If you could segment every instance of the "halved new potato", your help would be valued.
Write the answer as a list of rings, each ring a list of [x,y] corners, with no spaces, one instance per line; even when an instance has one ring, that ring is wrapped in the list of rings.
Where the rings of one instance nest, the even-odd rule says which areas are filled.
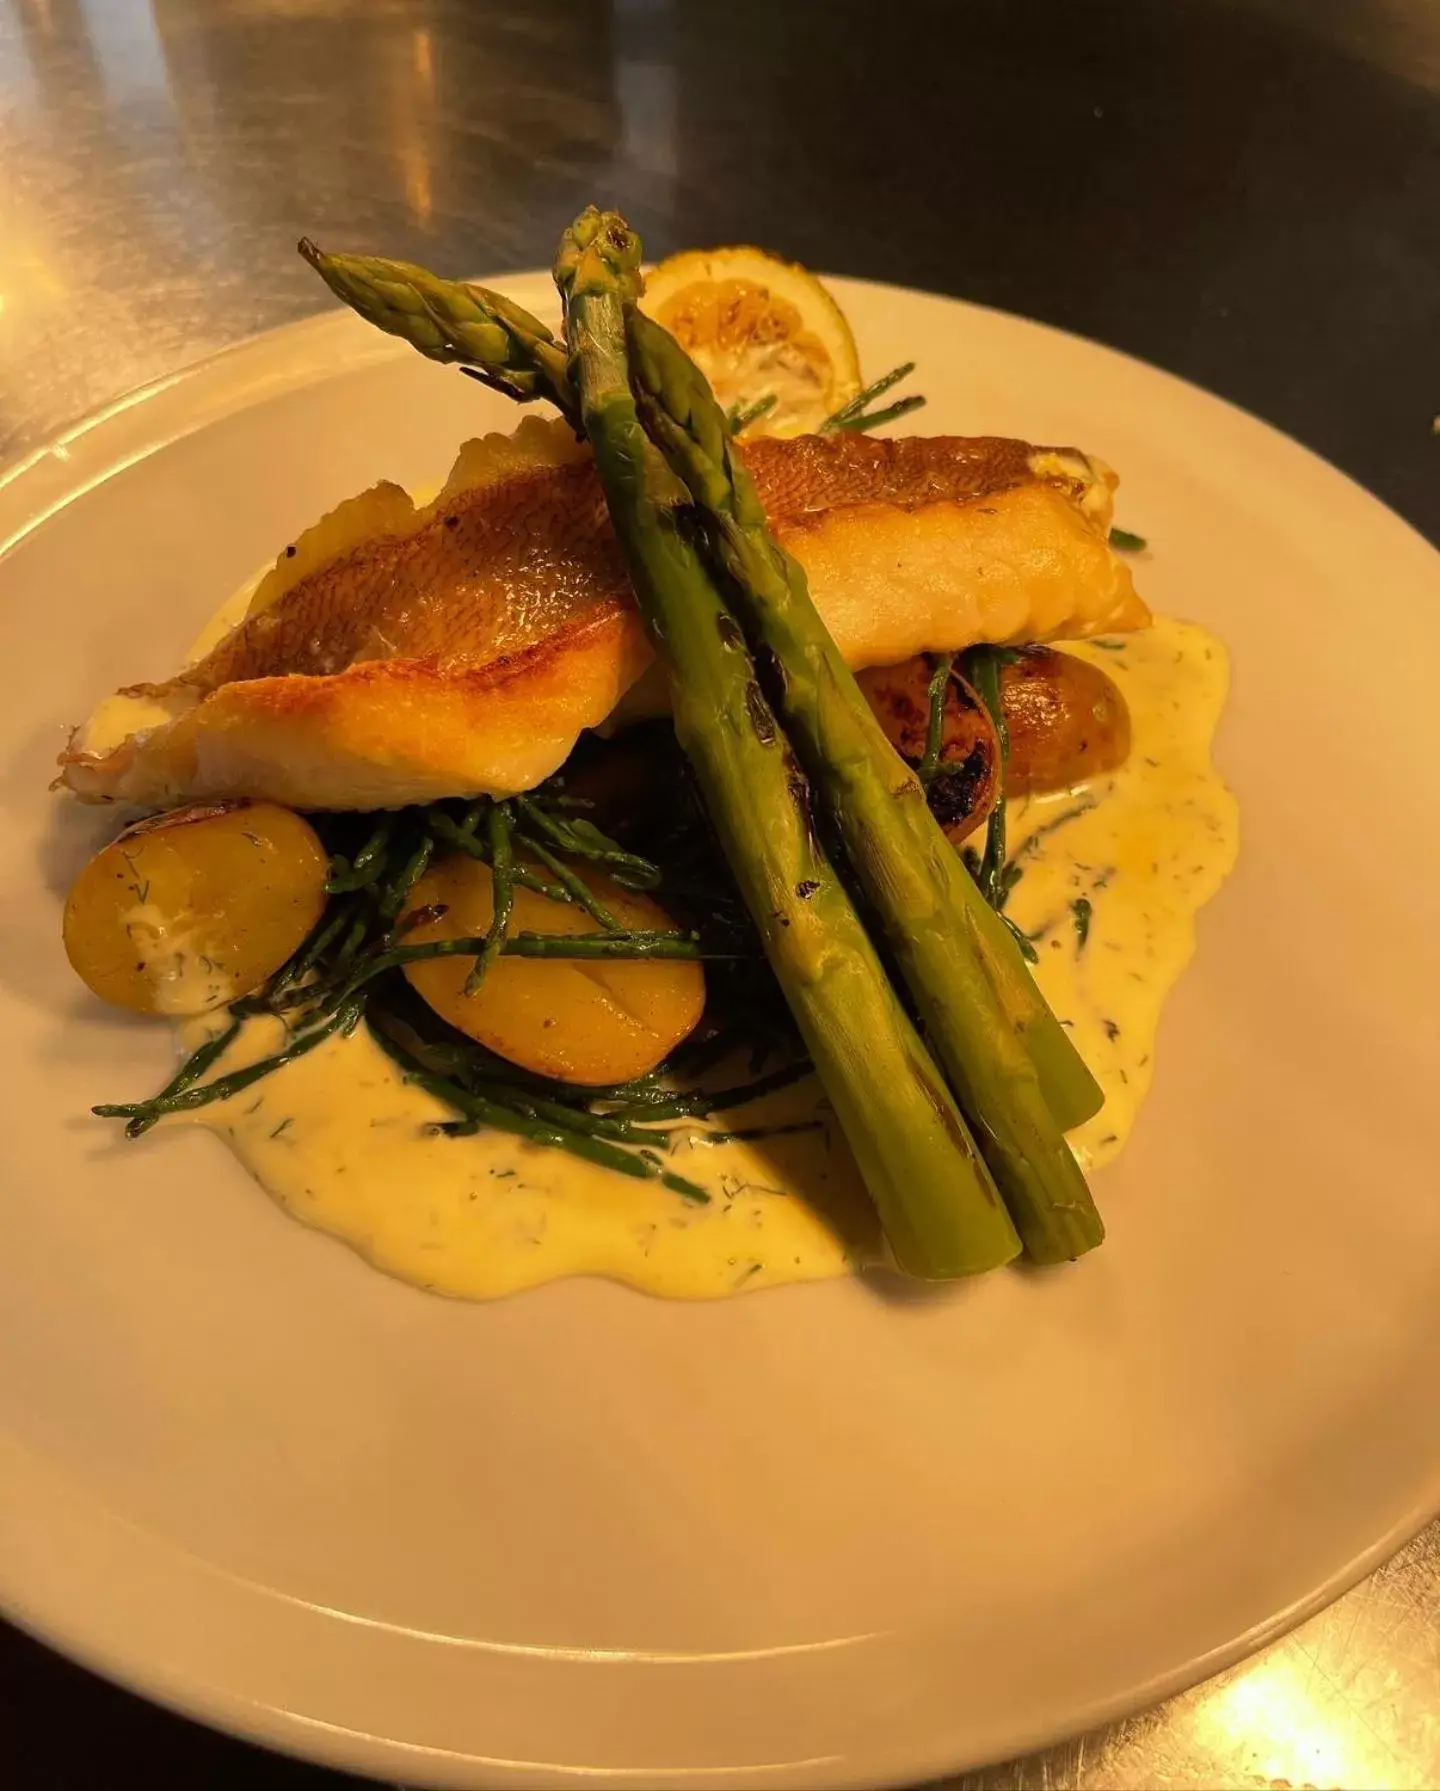
[[[997,732],[979,696],[958,671],[952,671],[946,685],[938,767],[926,790],[930,808],[951,842],[957,846],[983,822],[994,804],[1000,780],[1000,747]],[[925,755],[929,729],[929,686],[933,669],[927,655],[919,655],[897,665],[862,670],[856,680],[895,750],[912,768],[919,766]]]
[[[329,867],[328,855],[312,827],[295,812],[275,804],[241,802],[185,808],[147,820],[123,833],[85,866],[71,891],[64,916],[63,941],[71,965],[92,991],[108,1002],[141,1013],[182,1017],[222,1006],[256,990],[294,953],[321,916]]]
[[[776,403],[747,429],[747,435],[791,436],[813,431],[861,391],[857,350],[845,315],[819,280],[807,270],[758,248],[747,246],[685,252],[660,263],[647,277],[641,307],[675,336],[705,373],[722,408],[747,407],[772,393]]]
[[[404,973],[421,997],[447,1022],[492,1051],[539,1074],[584,1086],[626,1082],[653,1069],[695,1028],[705,1005],[705,980],[698,961],[499,958],[473,995],[463,992],[474,959],[459,957],[412,962]],[[439,860],[414,886],[406,912],[441,906],[445,913],[405,931],[406,944],[485,934],[493,915],[493,884],[489,867],[459,854]],[[554,902],[539,892],[518,888],[507,933],[595,934],[604,930],[579,906]],[[651,897],[623,889],[595,870],[575,868],[600,901],[627,930],[667,930],[675,924]]]
[[[1119,686],[1098,666],[1073,654],[1041,646],[1027,646],[1014,651],[1001,668],[1001,694],[1009,741],[1006,781],[1007,794],[1018,796],[1065,788],[1118,768],[1129,756],[1131,732],[1129,710]]]

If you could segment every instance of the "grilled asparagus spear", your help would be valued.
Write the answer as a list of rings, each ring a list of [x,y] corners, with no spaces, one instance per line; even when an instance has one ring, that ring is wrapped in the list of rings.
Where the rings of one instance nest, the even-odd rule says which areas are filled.
[[[724,851],[876,1205],[897,1260],[909,1272],[930,1277],[965,1274],[1009,1260],[1018,1250],[1016,1235],[942,1079],[901,1006],[847,895],[813,834],[805,783],[759,687],[742,634],[726,612],[712,579],[680,523],[686,497],[645,438],[629,385],[624,310],[638,289],[639,243],[617,220],[592,211],[583,215],[562,240],[555,273],[566,305],[570,376],[643,617],[670,679],[676,736],[693,767]]]
[[[825,801],[861,887],[883,926],[886,942],[1032,1259],[1049,1263],[1071,1259],[1101,1242],[1104,1227],[1060,1126],[1086,1117],[1098,1107],[1098,1088],[1032,985],[1013,944],[933,817],[921,784],[894,752],[811,600],[802,567],[775,542],[751,477],[705,377],[672,335],[631,305],[626,311],[631,368],[642,423],[703,514],[708,551],[730,608],[770,667],[776,707],[816,791]]]

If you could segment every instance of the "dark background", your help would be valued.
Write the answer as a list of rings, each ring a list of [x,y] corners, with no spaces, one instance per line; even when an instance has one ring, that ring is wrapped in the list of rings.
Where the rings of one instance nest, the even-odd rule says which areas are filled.
[[[454,274],[546,263],[561,225],[592,197],[626,209],[655,256],[685,245],[754,240],[815,266],[946,291],[1060,325],[1143,356],[1239,402],[1326,455],[1440,542],[1440,52],[1438,0],[727,0],[533,0],[88,0],[0,0],[0,369],[0,457],[20,452],[117,393],[244,335],[316,309],[324,294],[290,251],[296,236],[417,259]],[[139,1774],[150,1787],[317,1787],[340,1779],[224,1741],[113,1690],[0,1626],[0,1779],[19,1787],[102,1787]]]

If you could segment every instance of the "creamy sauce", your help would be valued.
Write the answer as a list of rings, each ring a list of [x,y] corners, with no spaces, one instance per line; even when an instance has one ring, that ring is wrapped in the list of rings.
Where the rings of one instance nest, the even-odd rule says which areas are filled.
[[[166,725],[176,717],[173,705],[143,696],[118,693],[102,700],[82,727],[79,743],[80,749],[95,756],[107,756],[132,736]]]
[[[1133,745],[1125,765],[1091,784],[1011,804],[1007,818],[1009,854],[1025,871],[1012,893],[1006,911],[1035,944],[1037,981],[1106,1093],[1101,1112],[1068,1136],[1084,1166],[1097,1168],[1117,1155],[1134,1123],[1152,1076],[1156,1033],[1164,999],[1195,951],[1195,915],[1233,869],[1238,847],[1238,806],[1211,763],[1211,744],[1229,686],[1228,656],[1220,643],[1196,625],[1159,616],[1150,630],[1107,640],[1064,644],[1067,651],[1100,667],[1115,680],[1130,707]]]
[[[154,1011],[161,1016],[182,1016],[227,1006],[236,999],[236,987],[204,949],[205,942],[194,929],[180,925],[157,903],[144,902],[126,911],[121,922],[134,950],[137,963],[153,986]]]
[[[265,575],[258,572],[240,586],[212,616],[191,646],[185,660],[187,666],[194,665],[204,658],[236,627],[245,619],[253,595]]]
[[[98,757],[107,756],[129,738],[172,723],[180,711],[195,701],[193,695],[177,692],[164,700],[120,691],[100,701],[80,730],[78,743],[80,750]],[[183,661],[187,667],[205,657],[245,616],[250,599],[264,574],[256,574],[238,589],[211,617]]]
[[[566,1275],[599,1273],[669,1297],[714,1297],[745,1287],[834,1276],[876,1256],[879,1240],[863,1186],[816,1085],[745,1108],[739,1126],[815,1121],[817,1130],[754,1142],[706,1143],[702,1126],[679,1134],[669,1163],[712,1193],[704,1205],[662,1188],[496,1132],[452,1139],[434,1126],[455,1115],[424,1091],[409,1087],[363,1026],[348,1040],[334,1039],[222,1106],[199,1110],[194,1118],[219,1130],[254,1175],[295,1216],[345,1239],[378,1267],[433,1291],[486,1299]],[[233,1068],[279,1048],[285,1036],[278,1021],[250,1026],[224,1064]]]
[[[698,1298],[846,1273],[879,1259],[880,1241],[863,1187],[818,1087],[812,1082],[724,1118],[737,1127],[810,1123],[813,1129],[754,1141],[707,1142],[704,1126],[675,1135],[673,1166],[711,1191],[708,1204],[494,1133],[455,1138],[435,1131],[447,1110],[403,1079],[363,1028],[347,1040],[334,1039],[239,1096],[174,1123],[201,1123],[219,1131],[261,1183],[294,1216],[344,1239],[376,1266],[432,1291],[486,1299],[571,1274],[600,1274],[669,1297]],[[1105,1108],[1071,1137],[1078,1154],[1091,1167],[1113,1158],[1129,1131],[1150,1079],[1160,1005],[1194,949],[1194,915],[1234,863],[1237,806],[1210,764],[1210,744],[1229,683],[1225,650],[1200,627],[1162,618],[1143,635],[1067,647],[1113,675],[1131,706],[1132,752],[1125,767],[1087,786],[1011,806],[1011,848],[1025,868],[1008,911],[1037,944],[1037,979],[1105,1089]],[[278,1021],[252,1022],[224,1062],[227,1069],[274,1051],[284,1037]]]

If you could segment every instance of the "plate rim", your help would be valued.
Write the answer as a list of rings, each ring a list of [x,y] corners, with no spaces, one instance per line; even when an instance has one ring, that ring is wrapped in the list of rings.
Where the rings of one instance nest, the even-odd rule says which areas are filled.
[[[30,534],[114,475],[231,414],[273,397],[407,356],[406,345],[377,333],[342,309],[328,309],[236,342],[122,394],[0,467],[0,563]],[[25,1569],[13,1570],[8,1548],[0,1552],[0,1611],[21,1630],[105,1678],[180,1715],[259,1744],[343,1770],[379,1777],[403,1769],[409,1782],[449,1786],[534,1784],[539,1773],[559,1783],[602,1775],[616,1786],[680,1782],[674,1769],[596,1769],[539,1762],[487,1763],[480,1756],[358,1733],[291,1710],[265,1705],[88,1640],[83,1616],[34,1604],[24,1593]],[[1368,1576],[1440,1515],[1440,1482],[1375,1540],[1338,1565],[1320,1584],[1270,1616],[1132,1688],[1032,1726],[1005,1756],[912,1750],[902,1759],[892,1750],[882,1768],[853,1759],[826,1761],[824,1779],[807,1776],[804,1766],[686,1767],[684,1781],[718,1785],[819,1784],[840,1788],[909,1783],[925,1775],[960,1772],[1043,1748],[1163,1701],[1223,1671],[1278,1639]],[[1360,493],[1438,564],[1440,551],[1409,521],[1331,461],[1246,409],[1135,355],[1036,319],[926,289],[826,274],[835,289],[939,300],[951,307],[1013,322],[1136,368],[1257,428]],[[549,279],[540,269],[487,277],[487,282],[523,300]],[[157,1534],[149,1539],[172,1554],[184,1552]],[[192,416],[184,426],[170,426],[171,410]]]
[[[0,563],[31,533],[107,478],[197,431],[228,411],[365,366],[404,359],[412,350],[397,338],[379,332],[344,307],[328,307],[263,331],[253,332],[151,380],[129,388],[17,454],[0,460]],[[1025,313],[992,306],[935,289],[821,271],[819,276],[828,287],[939,301],[973,314],[1013,322],[1140,370],[1277,438],[1290,450],[1359,492],[1420,546],[1440,558],[1440,548],[1419,527],[1338,464],[1266,418],[1182,375],[1095,337],[1062,328]],[[180,391],[194,393],[198,382],[243,372],[245,363],[293,346],[303,353],[286,357],[271,375],[223,401],[202,419],[168,433],[148,429],[156,406]],[[472,283],[482,283],[522,303],[533,302],[536,289],[553,290],[549,274],[538,268],[474,275]],[[329,335],[349,337],[342,369],[333,358],[319,359],[302,352]],[[143,449],[116,460],[108,458],[112,436],[122,440],[139,425],[143,432]],[[43,508],[35,513],[23,493],[51,488]],[[83,471],[94,459],[103,461],[99,478]]]
[[[798,1791],[896,1791],[1023,1758],[1155,1707],[1238,1665],[1284,1637],[1375,1572],[1440,1516],[1439,1487],[1383,1536],[1348,1561],[1326,1582],[1270,1617],[1134,1688],[1079,1708],[1062,1721],[1039,1722],[1004,1756],[920,1749],[877,1770],[857,1760],[826,1759],[824,1778],[813,1776],[809,1761],[773,1766],[599,1769],[549,1762],[509,1762],[367,1734],[273,1705],[262,1705],[218,1686],[126,1662],[104,1646],[91,1646],[80,1633],[12,1601],[8,1584],[0,1577],[0,1614],[23,1633],[105,1680],[173,1714],[230,1737],[310,1763],[396,1785],[398,1791],[530,1791],[537,1783],[578,1784],[601,1780],[620,1791],[653,1791],[657,1785],[690,1783],[746,1791],[759,1787],[794,1787]],[[419,1765],[432,1769],[419,1778],[413,1775]]]

